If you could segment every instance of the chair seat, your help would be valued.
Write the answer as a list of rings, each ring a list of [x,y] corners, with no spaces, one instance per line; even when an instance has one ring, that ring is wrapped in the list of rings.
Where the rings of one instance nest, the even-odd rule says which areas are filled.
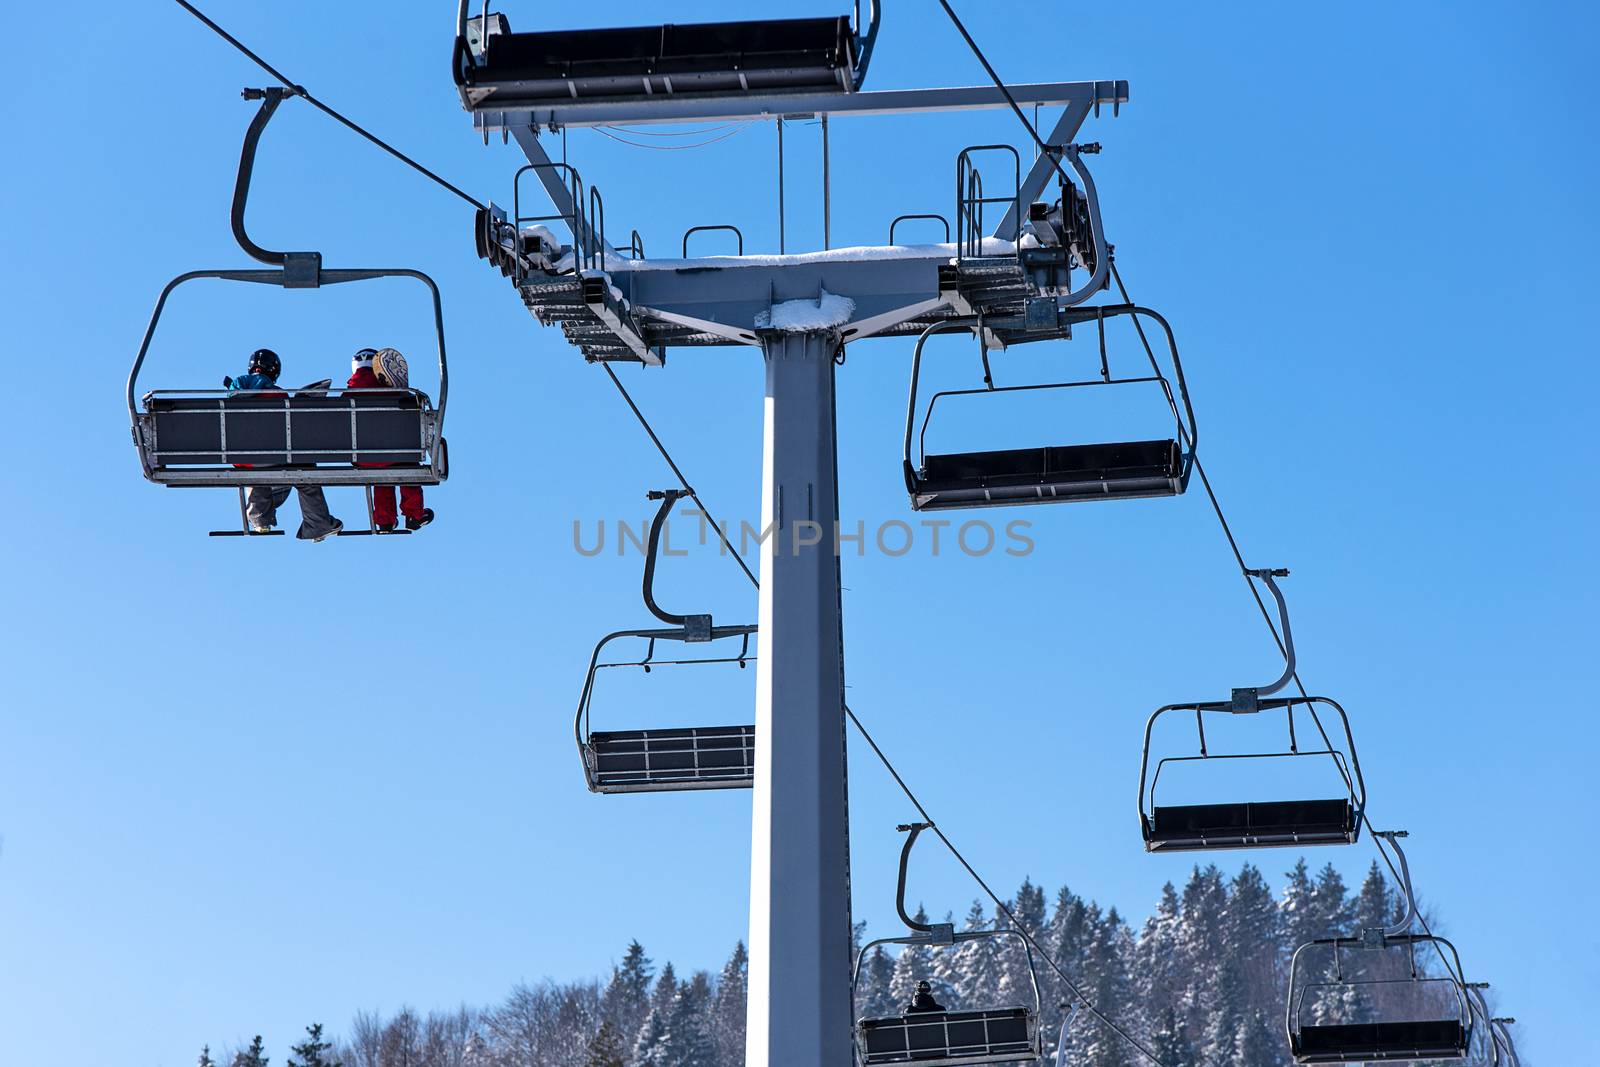
[[[865,1067],[895,1064],[916,1064],[920,1067],[955,1067],[959,1065],[1025,1062],[1038,1055],[1034,1043],[1036,1027],[1032,1012],[1025,1007],[972,1011],[938,1011],[862,1020],[858,1024],[858,1040]]]
[[[926,455],[921,472],[909,472],[913,509],[920,511],[984,506],[1172,496],[1185,491],[1184,464],[1176,440],[1119,443],[1055,446],[997,451]]]
[[[1307,800],[1259,803],[1241,803],[1154,807],[1144,826],[1147,851],[1195,851],[1236,848],[1354,843],[1358,830],[1358,819],[1349,799]]]
[[[1294,1055],[1297,1062],[1303,1064],[1385,1061],[1429,1060],[1462,1058],[1467,1054],[1470,1035],[1459,1019],[1302,1026],[1294,1043]]]
[[[749,788],[753,785],[755,730],[754,725],[629,731],[593,732],[584,748],[585,773],[592,791],[610,793],[732,788]]]
[[[457,84],[478,91],[488,90],[495,107],[513,100],[520,103],[588,101],[658,95],[742,95],[761,92],[830,89],[854,91],[853,64],[856,38],[848,16],[500,34],[491,36],[486,56],[475,63],[458,62]]]

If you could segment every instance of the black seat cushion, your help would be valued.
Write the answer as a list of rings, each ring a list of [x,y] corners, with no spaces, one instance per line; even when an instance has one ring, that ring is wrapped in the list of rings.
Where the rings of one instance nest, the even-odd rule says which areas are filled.
[[[1338,1062],[1369,1060],[1404,1060],[1462,1057],[1467,1051],[1467,1033],[1459,1019],[1403,1021],[1311,1026],[1303,1026],[1299,1032],[1296,1055],[1308,1062]]]
[[[1220,848],[1247,842],[1266,844],[1279,843],[1285,844],[1348,839],[1356,827],[1356,812],[1347,798],[1331,800],[1304,800],[1258,803],[1236,803],[1154,807],[1147,829],[1147,838],[1153,843],[1190,842],[1213,842]]]
[[[458,80],[473,87],[499,87],[495,100],[508,95],[519,100],[565,101],[641,95],[662,93],[739,93],[777,89],[854,88],[840,83],[840,72],[850,67],[856,39],[848,17],[789,19],[501,34],[491,37],[487,54],[479,64],[459,67]]]
[[[1032,1054],[1029,1010],[1020,1007],[973,1011],[942,1011],[914,1013],[886,1018],[861,1020],[859,1026],[867,1066],[904,1063],[933,1064],[956,1057],[970,1058],[980,1056],[1029,1058]]]
[[[913,494],[934,498],[922,501],[923,506],[938,506],[939,500],[1013,502],[1175,495],[1182,491],[1182,455],[1176,440],[1055,446],[995,451],[926,455],[920,475],[914,479]]]

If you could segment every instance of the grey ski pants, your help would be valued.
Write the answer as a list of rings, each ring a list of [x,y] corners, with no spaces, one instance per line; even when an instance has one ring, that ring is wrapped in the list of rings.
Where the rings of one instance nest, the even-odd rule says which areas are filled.
[[[322,488],[318,486],[296,486],[302,518],[297,535],[299,539],[312,539],[325,535],[335,526]],[[287,500],[291,490],[286,486],[269,487],[255,486],[247,490],[247,517],[252,526],[276,526],[276,510]]]

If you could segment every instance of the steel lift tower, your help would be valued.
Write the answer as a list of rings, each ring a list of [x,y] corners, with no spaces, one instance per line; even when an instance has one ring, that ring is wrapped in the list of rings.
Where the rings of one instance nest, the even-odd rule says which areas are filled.
[[[530,161],[518,174],[512,209],[479,213],[479,253],[509,278],[539,323],[558,324],[587,360],[664,364],[668,348],[739,344],[760,350],[766,365],[761,523],[777,532],[763,542],[760,568],[758,689],[755,716],[747,1065],[751,1067],[839,1067],[852,1061],[851,932],[839,561],[836,551],[835,358],[846,344],[874,337],[913,336],[935,328],[975,330],[989,346],[1067,334],[1075,305],[1104,285],[1106,262],[1094,186],[1072,140],[1088,115],[1127,101],[1126,81],[1018,85],[1009,89],[1018,106],[1064,109],[1029,168],[1010,146],[968,149],[957,158],[953,233],[940,245],[893,245],[861,247],[798,254],[667,259],[646,257],[638,234],[620,248],[607,239],[603,200],[568,163],[552,161],[545,138],[561,131],[595,126],[858,118],[1011,106],[995,86],[866,92],[857,89],[876,21],[811,19],[621,30],[514,33],[499,13],[470,16],[463,1],[458,24],[456,82],[479,133],[513,138]],[[984,192],[976,163],[982,151],[1000,158],[1008,178],[1004,190]],[[537,178],[554,209],[536,213],[524,207],[526,177]],[[1051,182],[1059,182],[1063,202],[1040,202]],[[714,47],[684,35],[713,29]],[[559,237],[542,223],[560,220],[571,234]]]

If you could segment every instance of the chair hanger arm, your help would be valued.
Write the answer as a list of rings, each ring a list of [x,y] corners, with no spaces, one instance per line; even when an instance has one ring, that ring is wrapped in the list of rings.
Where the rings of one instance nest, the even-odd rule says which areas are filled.
[[[1387,839],[1396,855],[1400,872],[1400,888],[1406,902],[1406,912],[1400,921],[1382,931],[1385,937],[1402,936],[1409,931],[1418,913],[1407,858],[1398,840],[1409,835],[1406,831],[1374,831],[1373,837]]]
[[[1297,661],[1289,615],[1285,598],[1275,579],[1288,576],[1289,572],[1286,568],[1264,568],[1260,569],[1248,569],[1244,572],[1248,577],[1261,580],[1275,600],[1278,610],[1285,663],[1283,673],[1269,685],[1252,688],[1237,688],[1233,690],[1232,710],[1238,713],[1250,713],[1258,710],[1258,699],[1281,691],[1296,675]]]
[[[896,897],[896,909],[901,920],[909,929],[921,933],[930,933],[933,929],[932,925],[915,921],[906,911],[905,902],[905,894],[909,857],[918,837],[923,830],[930,828],[933,824],[924,822],[901,825],[897,829],[908,834],[903,846],[899,864]]]
[[[277,87],[242,90],[244,100],[260,100],[260,106],[247,129],[241,149],[240,159],[231,209],[231,225],[236,241],[247,254],[258,261],[276,266],[285,266],[289,253],[268,250],[253,241],[247,233],[244,218],[258,145],[262,134],[279,106],[285,98],[305,94],[298,86],[293,88]]]

